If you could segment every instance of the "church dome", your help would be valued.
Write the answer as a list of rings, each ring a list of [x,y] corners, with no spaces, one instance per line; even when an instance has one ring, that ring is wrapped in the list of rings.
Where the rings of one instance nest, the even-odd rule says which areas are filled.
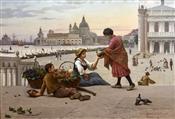
[[[76,24],[77,23],[74,23],[73,30],[79,30]]]
[[[72,33],[78,34],[79,32],[79,30],[76,24],[75,22],[71,32]]]
[[[89,27],[88,23],[86,21],[84,16],[83,15],[82,21],[79,26],[80,27]]]

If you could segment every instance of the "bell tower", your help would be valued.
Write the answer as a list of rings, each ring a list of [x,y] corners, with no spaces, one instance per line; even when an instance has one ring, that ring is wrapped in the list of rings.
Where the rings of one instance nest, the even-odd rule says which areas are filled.
[[[164,5],[164,0],[161,0],[161,5]]]

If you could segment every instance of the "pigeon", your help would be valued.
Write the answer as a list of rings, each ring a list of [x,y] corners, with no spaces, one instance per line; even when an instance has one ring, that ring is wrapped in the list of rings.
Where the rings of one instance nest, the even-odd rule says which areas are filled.
[[[15,108],[9,106],[9,111],[11,111],[15,113],[16,112]]]
[[[29,114],[32,114],[32,112],[31,108],[30,108],[26,110]]]
[[[153,102],[148,99],[143,99],[140,101],[142,101],[144,105],[148,105],[148,103],[152,103]]]
[[[25,109],[24,111],[22,107],[20,107],[17,109],[17,113],[20,114],[25,114]]]
[[[5,114],[5,118],[12,118],[11,115],[7,114]]]
[[[137,106],[142,104],[147,105],[150,103],[152,103],[152,101],[146,98],[142,99],[141,96],[140,92],[138,96],[136,99],[135,105]]]
[[[140,93],[136,99],[135,105],[141,105],[140,103],[141,99],[141,96]]]

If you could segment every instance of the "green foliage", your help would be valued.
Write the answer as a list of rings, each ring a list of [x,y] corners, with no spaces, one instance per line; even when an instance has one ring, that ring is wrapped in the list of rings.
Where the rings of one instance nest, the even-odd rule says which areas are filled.
[[[45,77],[46,71],[42,68],[31,68],[33,69],[28,69],[25,71],[23,73],[22,77],[28,79],[28,80],[32,80],[43,79],[44,75]]]

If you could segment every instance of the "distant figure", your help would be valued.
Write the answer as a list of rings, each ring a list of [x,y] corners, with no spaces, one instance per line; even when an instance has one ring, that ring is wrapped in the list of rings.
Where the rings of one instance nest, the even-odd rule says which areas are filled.
[[[12,50],[11,45],[9,49]]]
[[[134,56],[132,59],[133,62],[133,66],[137,66],[136,58]]]
[[[152,60],[149,61],[150,67],[154,67],[153,66]]]
[[[133,55],[132,61],[133,59],[133,66],[137,66],[138,64],[138,58],[134,56]]]
[[[144,58],[146,58],[146,54],[144,52],[143,57]]]
[[[136,57],[136,63],[138,66],[138,57]]]
[[[62,60],[62,56],[61,52],[59,52],[59,56],[60,60]]]
[[[62,60],[62,56],[61,52],[56,52],[56,55],[55,53],[57,60]]]
[[[129,49],[129,53],[130,55],[132,51],[130,47]]]
[[[172,72],[173,66],[173,61],[171,57],[170,62],[170,68]]]
[[[16,51],[16,56],[19,57],[19,51]]]
[[[42,49],[43,53],[45,51],[43,47]]]
[[[148,86],[150,82],[150,84],[155,84],[155,81],[151,80],[149,77],[150,73],[148,72],[147,71],[143,77],[142,75],[142,79],[141,77],[140,81],[138,81],[138,85],[147,86]]]
[[[168,69],[168,61],[165,59],[163,63],[163,67],[167,69]]]
[[[34,56],[34,67],[39,67],[39,61],[38,63],[37,58],[38,57]]]
[[[57,51],[55,55],[57,60],[59,59],[59,56]]]

